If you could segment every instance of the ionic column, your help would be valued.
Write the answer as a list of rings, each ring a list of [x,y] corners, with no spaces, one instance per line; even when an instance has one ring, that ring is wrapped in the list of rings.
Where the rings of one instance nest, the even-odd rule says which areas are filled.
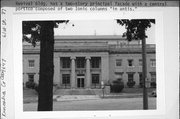
[[[71,57],[71,88],[75,88],[76,87],[75,84],[75,77],[76,79],[75,74],[75,57]]]
[[[90,88],[91,82],[90,69],[90,57],[86,57],[86,80],[87,84],[86,82],[86,88]]]

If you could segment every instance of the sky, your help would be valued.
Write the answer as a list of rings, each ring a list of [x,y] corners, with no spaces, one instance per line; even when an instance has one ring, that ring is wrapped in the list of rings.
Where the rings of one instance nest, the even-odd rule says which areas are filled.
[[[54,29],[55,33],[55,35],[122,35],[125,31],[125,30],[124,26],[119,25],[115,20],[70,20],[68,24],[66,24],[64,23],[59,25],[59,28]],[[155,44],[155,25],[151,25],[153,26],[146,31],[148,37],[147,40],[147,44]]]

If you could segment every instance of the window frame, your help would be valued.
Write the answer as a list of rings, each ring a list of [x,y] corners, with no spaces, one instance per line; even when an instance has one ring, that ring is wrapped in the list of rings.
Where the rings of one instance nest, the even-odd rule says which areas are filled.
[[[116,67],[121,67],[122,65],[122,59],[116,59]],[[120,64],[120,65],[119,66],[119,64]]]
[[[69,69],[71,66],[71,61],[69,57],[62,57],[61,60],[61,64],[63,69]]]
[[[128,73],[128,82],[134,81],[134,73]],[[129,75],[132,75],[132,77],[131,78],[129,78]],[[132,79],[131,78],[132,78]],[[130,80],[131,79],[131,80]]]
[[[71,84],[71,79],[70,74],[62,74],[62,84],[63,88],[66,88],[64,89],[69,88],[70,88]]]
[[[62,74],[62,83],[63,85],[70,84],[70,74]],[[64,84],[64,80],[66,80]],[[64,78],[66,78],[64,79]],[[68,81],[67,80],[68,80]]]
[[[85,59],[83,58],[76,58],[76,68],[85,68]]]
[[[156,67],[156,59],[150,59],[150,66],[152,67]]]
[[[35,60],[31,59],[29,59],[28,62],[28,67],[30,68],[34,68],[35,66]]]
[[[98,57],[91,57],[91,68],[100,68],[100,63],[101,59]]]
[[[100,74],[96,73],[91,74],[91,76],[92,78],[91,78],[91,83],[93,88],[100,88]],[[96,78],[94,79],[94,78]],[[95,81],[94,81],[95,80]]]
[[[150,72],[151,76],[151,82],[156,82],[156,72]],[[152,76],[153,76],[153,77],[152,78]],[[152,79],[153,79],[153,80],[152,81]]]
[[[134,60],[132,59],[128,59],[128,67],[133,67],[134,65]],[[131,64],[130,66],[130,62],[131,60]]]
[[[34,78],[35,74],[33,73],[28,73],[28,82],[34,82],[35,79]],[[33,77],[30,77],[31,76]]]

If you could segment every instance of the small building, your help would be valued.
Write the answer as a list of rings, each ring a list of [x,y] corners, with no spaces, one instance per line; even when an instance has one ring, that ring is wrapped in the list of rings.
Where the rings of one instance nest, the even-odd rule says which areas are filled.
[[[101,83],[108,84],[115,80],[122,80],[127,88],[127,81],[135,81],[134,87],[139,87],[142,82],[142,52],[141,45],[139,41],[128,42],[126,39],[119,36],[99,36],[93,35],[95,36],[55,36],[54,59],[54,84],[59,86],[61,88],[94,88],[101,88]],[[38,43],[36,47],[31,46],[33,45],[27,43],[23,43],[23,82],[24,84],[29,81],[38,83],[39,77],[39,61],[40,55],[39,57],[40,49],[39,51],[40,45],[39,47]],[[152,82],[156,82],[156,67],[155,44],[147,44],[147,80],[152,83]]]

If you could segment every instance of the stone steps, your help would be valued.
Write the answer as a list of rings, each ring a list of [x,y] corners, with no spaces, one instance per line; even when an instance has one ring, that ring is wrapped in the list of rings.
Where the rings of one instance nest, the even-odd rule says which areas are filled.
[[[53,99],[56,101],[72,101],[85,100],[95,100],[100,99],[100,96],[94,95],[64,95],[62,96],[57,95],[53,96]]]
[[[54,94],[57,95],[96,95],[95,91],[90,89],[59,89],[55,91]]]

